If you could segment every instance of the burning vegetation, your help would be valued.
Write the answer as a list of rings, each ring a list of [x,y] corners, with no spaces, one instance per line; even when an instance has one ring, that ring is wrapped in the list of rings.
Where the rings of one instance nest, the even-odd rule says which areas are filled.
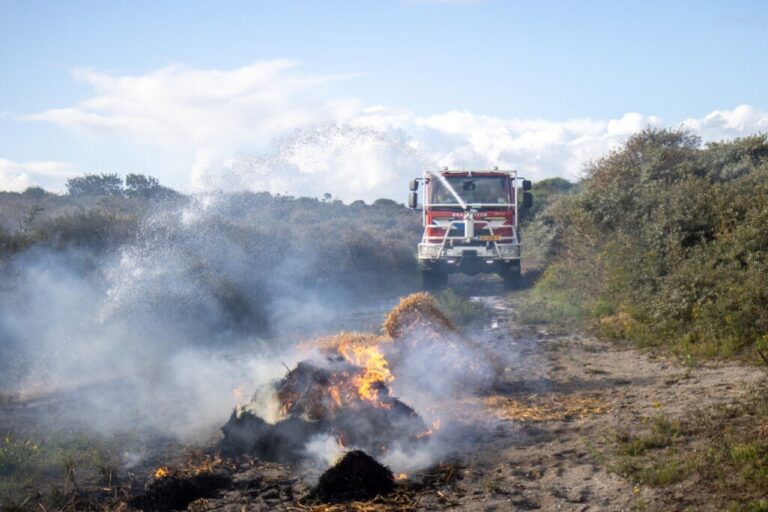
[[[321,339],[304,347],[314,349],[315,356],[299,363],[281,379],[272,383],[267,391],[273,401],[277,402],[278,418],[271,423],[265,415],[263,401],[257,398],[238,407],[224,427],[223,452],[229,454],[243,453],[281,462],[296,462],[306,457],[306,443],[315,436],[333,436],[340,450],[354,447],[379,457],[392,448],[407,449],[411,444],[423,442],[433,432],[414,410],[394,396],[390,386],[395,380],[386,353],[396,354],[395,348],[404,342],[403,335],[418,324],[436,336],[438,330],[453,329],[449,321],[439,310],[433,298],[426,294],[414,294],[405,298],[389,315],[385,324],[386,336],[356,333],[344,333]]]
[[[280,420],[272,425],[251,410],[244,408],[236,409],[223,429],[224,434],[223,451],[228,454],[244,453],[279,462],[296,462],[307,456],[305,446],[311,438],[322,435],[332,435],[341,449],[354,446],[373,454],[381,454],[391,447],[418,441],[428,429],[422,420],[410,407],[391,395],[382,368],[364,368],[337,356],[322,360],[301,362],[282,379],[272,385],[280,407]]]
[[[223,429],[222,453],[232,456],[243,454],[273,461],[294,463],[312,461],[307,446],[317,439],[332,439],[336,454],[347,454],[322,477],[313,497],[328,502],[370,498],[391,489],[395,478],[389,469],[383,468],[373,457],[382,459],[392,452],[411,453],[424,445],[440,428],[440,418],[428,425],[414,409],[396,397],[392,389],[401,373],[407,370],[406,361],[421,360],[441,364],[429,351],[439,351],[444,360],[462,366],[462,374],[470,374],[476,370],[487,375],[489,364],[477,355],[457,357],[465,351],[458,344],[460,337],[448,318],[441,312],[432,295],[417,293],[404,298],[389,314],[383,326],[384,335],[365,333],[342,333],[304,344],[302,348],[311,355],[264,389],[257,391],[251,401],[238,405]],[[364,478],[373,490],[365,492],[365,485],[349,484],[356,478]],[[418,373],[428,376],[434,374],[434,368],[423,367]],[[413,358],[414,351],[428,347],[427,352]],[[407,478],[403,472],[397,479]]]

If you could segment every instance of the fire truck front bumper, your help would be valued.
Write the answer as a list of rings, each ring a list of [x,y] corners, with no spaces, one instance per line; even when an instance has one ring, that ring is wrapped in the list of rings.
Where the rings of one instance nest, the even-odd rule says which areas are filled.
[[[520,244],[498,244],[486,246],[457,246],[451,247],[438,244],[419,244],[419,261],[426,267],[438,267],[445,272],[456,272],[472,274],[483,273],[496,273],[512,267],[520,267]]]
[[[520,244],[497,244],[486,246],[455,246],[451,247],[447,245],[435,244],[425,244],[423,243],[418,245],[418,256],[420,260],[442,260],[456,258],[462,258],[467,256],[491,259],[519,259],[521,255]]]

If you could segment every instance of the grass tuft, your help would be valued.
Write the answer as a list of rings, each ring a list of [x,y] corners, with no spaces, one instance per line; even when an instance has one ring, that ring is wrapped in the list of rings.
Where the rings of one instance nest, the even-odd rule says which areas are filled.
[[[697,504],[691,509],[696,510],[699,505],[716,506],[719,510],[744,511],[768,511],[765,497],[768,493],[768,387],[764,384],[753,389],[742,401],[693,410],[676,419],[660,413],[645,419],[635,432],[619,431],[610,440],[610,448],[597,458],[609,469],[635,483],[654,487],[661,490],[660,496],[672,507],[682,492]],[[670,493],[663,492],[664,487],[674,486],[675,491]]]
[[[486,307],[480,302],[468,299],[459,295],[452,288],[447,288],[436,295],[437,300],[440,308],[455,325],[464,326],[487,318],[489,313]]]

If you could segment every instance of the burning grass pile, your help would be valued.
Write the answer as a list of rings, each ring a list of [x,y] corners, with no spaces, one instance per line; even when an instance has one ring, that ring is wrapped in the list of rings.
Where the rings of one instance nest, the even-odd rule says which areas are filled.
[[[223,428],[222,452],[228,456],[245,454],[276,462],[297,462],[308,458],[307,444],[326,435],[335,438],[340,450],[358,448],[377,458],[393,450],[407,451],[422,444],[434,433],[414,410],[394,396],[391,387],[399,371],[408,376],[410,387],[447,394],[456,390],[475,389],[492,375],[490,359],[485,353],[472,347],[458,334],[448,318],[441,312],[434,298],[425,293],[416,293],[404,298],[389,314],[383,326],[384,335],[369,333],[341,333],[303,345],[319,354],[299,363],[282,378],[256,393],[251,401],[238,407]]]
[[[441,309],[437,300],[425,291],[405,296],[388,314],[382,326],[383,335],[355,332],[344,332],[312,341],[304,346],[315,348],[329,355],[339,354],[354,361],[358,360],[360,354],[367,350],[376,349],[384,355],[391,371],[396,374],[403,361],[418,353],[423,359],[427,359],[434,365],[425,372],[439,368],[446,370],[459,366],[466,371],[450,373],[464,373],[459,378],[487,378],[489,373],[497,374],[503,371],[497,360],[482,343],[462,336],[453,323]]]
[[[278,462],[296,462],[307,456],[305,446],[308,440],[315,436],[323,434],[335,436],[340,446],[355,446],[376,454],[381,453],[391,447],[419,441],[428,431],[427,426],[411,408],[391,395],[383,380],[367,381],[365,370],[340,358],[316,362],[302,361],[281,380],[273,385],[283,418],[272,425],[248,409],[235,410],[227,424],[223,427],[224,437],[222,449],[227,456],[243,453]]]
[[[395,490],[394,475],[390,470],[362,451],[354,450],[346,453],[340,461],[321,475],[317,485],[312,491],[309,497],[310,500],[316,500],[326,503],[341,503],[355,501],[370,500],[378,496],[386,496]]]

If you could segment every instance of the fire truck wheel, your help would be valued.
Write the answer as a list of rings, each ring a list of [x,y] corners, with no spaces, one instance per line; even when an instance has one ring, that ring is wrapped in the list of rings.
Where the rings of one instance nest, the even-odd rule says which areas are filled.
[[[514,290],[519,288],[521,284],[521,275],[519,269],[516,271],[511,271],[507,272],[502,275],[504,282],[504,290]]]
[[[423,288],[428,291],[434,291],[439,290],[447,286],[448,278],[448,274],[433,269],[428,270],[422,270],[422,276]]]

